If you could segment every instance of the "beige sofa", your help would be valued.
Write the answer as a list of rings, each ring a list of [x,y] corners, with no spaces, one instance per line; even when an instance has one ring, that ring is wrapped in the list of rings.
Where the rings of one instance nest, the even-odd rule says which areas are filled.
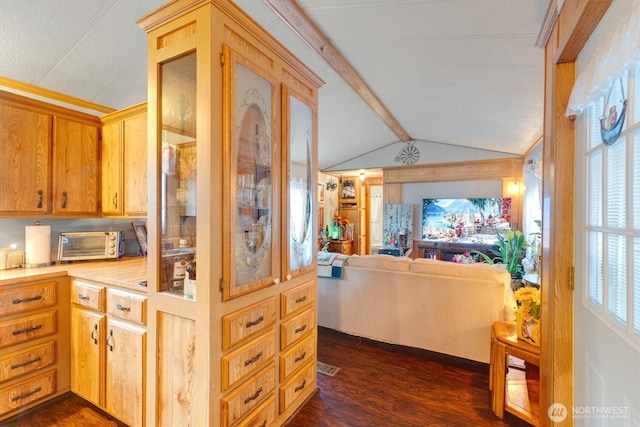
[[[513,319],[513,302],[509,273],[489,264],[459,264],[428,259],[415,259],[385,255],[349,256],[343,272],[343,279],[318,278],[318,325],[349,334],[389,343],[429,350],[485,363],[489,363],[490,343],[490,327],[494,321]]]

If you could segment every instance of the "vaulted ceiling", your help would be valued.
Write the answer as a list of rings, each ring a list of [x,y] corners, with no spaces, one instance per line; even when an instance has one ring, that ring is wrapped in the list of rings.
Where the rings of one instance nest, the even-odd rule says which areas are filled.
[[[418,163],[428,163],[443,158],[429,154],[447,149],[473,157],[523,155],[542,134],[544,61],[542,49],[535,46],[549,0],[297,0],[301,10],[348,63],[389,115],[383,119],[359,93],[270,6],[289,2],[282,0],[235,0],[237,4],[278,39],[327,83],[319,91],[319,168],[326,169],[377,167],[397,165],[396,154],[411,140],[421,153]],[[0,76],[20,81],[118,109],[146,101],[146,34],[134,23],[137,19],[163,4],[167,0],[1,0],[0,5]]]

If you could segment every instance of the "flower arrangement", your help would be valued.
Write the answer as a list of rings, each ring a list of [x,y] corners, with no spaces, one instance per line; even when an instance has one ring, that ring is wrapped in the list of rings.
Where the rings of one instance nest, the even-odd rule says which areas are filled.
[[[523,287],[514,292],[514,298],[517,304],[515,312],[516,320],[516,329],[518,338],[534,345],[540,345],[540,320],[541,312],[540,289],[532,287]]]
[[[396,244],[396,238],[390,235],[386,235],[388,236],[385,236],[384,241],[387,246],[395,246]]]
[[[453,263],[466,264],[475,263],[476,259],[468,252],[464,252],[463,254],[455,254],[452,259]]]
[[[336,211],[333,216],[334,225],[340,227],[345,228],[350,224],[349,220],[343,217],[338,215],[337,211]]]

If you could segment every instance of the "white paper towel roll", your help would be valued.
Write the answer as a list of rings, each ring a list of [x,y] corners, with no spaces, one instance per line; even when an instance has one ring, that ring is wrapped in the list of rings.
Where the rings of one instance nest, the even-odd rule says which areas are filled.
[[[50,225],[37,225],[33,226],[25,226],[25,247],[26,251],[25,258],[25,264],[32,267],[51,264],[51,241],[50,236],[51,232]]]

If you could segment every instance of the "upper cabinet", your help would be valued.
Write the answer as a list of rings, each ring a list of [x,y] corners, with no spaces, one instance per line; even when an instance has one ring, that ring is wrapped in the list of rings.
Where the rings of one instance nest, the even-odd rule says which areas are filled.
[[[41,216],[45,215],[68,216],[97,216],[100,208],[99,184],[100,180],[100,125],[96,117],[37,101],[17,95],[0,91],[0,150],[3,154],[0,158],[0,216]]]
[[[146,102],[102,117],[102,216],[111,216],[145,217],[147,209],[147,128]]]

